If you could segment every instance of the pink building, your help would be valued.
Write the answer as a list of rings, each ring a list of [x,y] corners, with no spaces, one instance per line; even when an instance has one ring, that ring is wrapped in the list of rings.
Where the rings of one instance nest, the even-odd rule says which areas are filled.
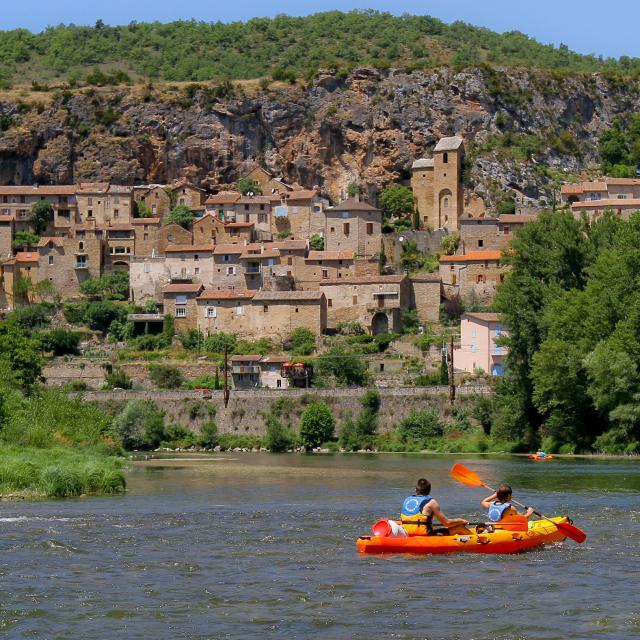
[[[497,339],[508,334],[501,322],[501,314],[493,313],[465,313],[461,319],[461,340],[460,347],[454,349],[454,370],[472,373],[489,373],[493,376],[501,376],[504,372],[504,360],[508,348],[495,343]]]

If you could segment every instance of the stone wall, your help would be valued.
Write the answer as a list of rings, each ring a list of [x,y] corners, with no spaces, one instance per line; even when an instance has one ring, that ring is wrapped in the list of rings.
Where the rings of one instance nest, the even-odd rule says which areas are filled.
[[[363,388],[349,389],[290,389],[282,390],[264,389],[231,391],[228,407],[224,407],[222,390],[208,393],[196,392],[86,392],[85,400],[100,402],[111,413],[121,410],[128,400],[152,400],[165,412],[166,422],[185,425],[197,432],[202,424],[209,419],[209,407],[215,407],[215,420],[220,432],[254,435],[264,435],[266,431],[265,414],[269,412],[274,401],[284,399],[282,421],[297,430],[300,417],[306,405],[313,401],[322,400],[330,407],[335,416],[338,425],[351,413],[355,418],[360,412],[360,399],[367,390]],[[436,408],[443,417],[450,413],[447,387],[432,387],[427,388],[396,388],[380,389],[381,400],[379,432],[387,432],[393,430],[401,420],[414,410]],[[472,404],[478,396],[488,394],[490,389],[483,387],[459,387],[456,403],[458,407]]]

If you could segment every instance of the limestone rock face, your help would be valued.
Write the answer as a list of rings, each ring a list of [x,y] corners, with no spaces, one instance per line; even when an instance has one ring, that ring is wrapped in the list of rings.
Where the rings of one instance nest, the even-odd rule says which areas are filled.
[[[275,87],[218,100],[199,89],[188,95],[180,88],[157,88],[144,92],[136,88],[63,92],[49,106],[0,102],[0,184],[65,183],[81,180],[111,180],[118,183],[165,182],[184,177],[209,188],[225,188],[258,164],[290,183],[309,188],[317,185],[334,198],[341,196],[350,182],[358,182],[371,196],[392,181],[409,180],[412,160],[430,153],[440,136],[464,135],[467,152],[465,186],[489,202],[506,189],[514,190],[523,204],[540,204],[550,201],[552,188],[551,174],[575,173],[597,163],[597,135],[619,115],[640,109],[640,87],[635,80],[621,86],[601,75],[564,77],[552,73],[474,69],[458,72],[446,68],[430,71],[357,69],[347,78],[326,71],[307,87]],[[569,132],[573,146],[568,149],[557,143],[558,135]]]

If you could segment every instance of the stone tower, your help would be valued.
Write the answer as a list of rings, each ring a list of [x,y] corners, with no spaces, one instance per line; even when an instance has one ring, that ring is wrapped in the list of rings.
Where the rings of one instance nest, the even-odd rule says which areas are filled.
[[[433,229],[445,228],[452,232],[458,229],[458,221],[462,214],[464,202],[462,182],[462,173],[464,153],[463,139],[458,136],[441,139],[435,147],[433,159],[419,159],[412,164],[411,186],[417,202],[418,210],[422,224]]]

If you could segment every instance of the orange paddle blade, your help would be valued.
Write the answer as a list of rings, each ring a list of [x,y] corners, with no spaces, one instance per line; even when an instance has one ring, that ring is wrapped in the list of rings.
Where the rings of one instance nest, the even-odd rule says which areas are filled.
[[[485,486],[484,484],[477,474],[460,463],[455,463],[450,471],[450,475],[463,484],[474,487],[481,487]]]
[[[585,541],[587,537],[586,533],[580,529],[568,523],[554,523],[558,529],[564,533],[568,537],[579,543],[581,543]]]

